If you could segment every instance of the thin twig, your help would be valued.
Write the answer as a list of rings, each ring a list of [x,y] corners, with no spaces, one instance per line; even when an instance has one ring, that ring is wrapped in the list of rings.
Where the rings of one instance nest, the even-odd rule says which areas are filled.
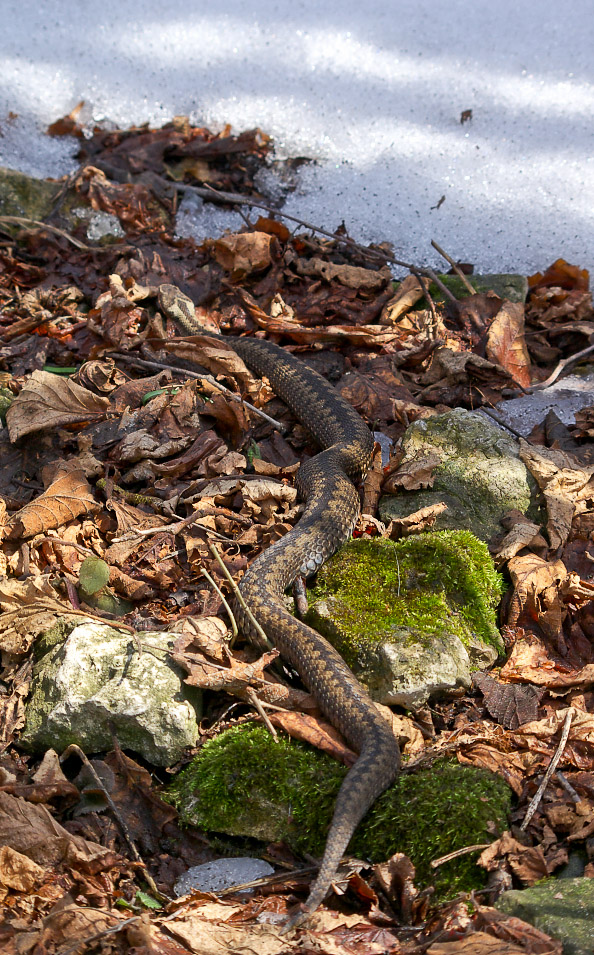
[[[594,344],[593,344],[567,358],[560,361],[552,373],[545,381],[532,385],[527,391],[530,393],[545,389],[554,383],[568,367],[579,362],[584,358],[594,353]]]
[[[231,623],[232,637],[230,644],[233,645],[234,640],[238,634],[237,624],[233,612],[222,591],[205,568],[201,568],[201,573],[208,581],[219,596],[226,610]]]
[[[144,529],[136,529],[129,531],[117,538],[112,539],[113,544],[153,536],[159,533],[168,533],[176,535],[182,530],[192,524],[202,516],[199,511],[194,511],[185,518],[180,519],[174,523],[163,525],[159,525]]]
[[[270,649],[274,649],[273,645],[256,619],[247,605],[236,583],[233,579],[214,544],[209,541],[208,546],[229,583],[236,599],[247,616],[263,644]]]
[[[247,687],[246,694],[248,698],[260,716],[275,742],[278,742],[278,734],[275,728],[271,722],[255,692],[252,687]]]
[[[577,804],[582,801],[580,796],[565,776],[560,770],[557,770],[555,774],[557,778],[561,784],[566,790],[570,796],[573,802]]]
[[[33,539],[32,546],[36,547],[41,544],[47,542],[53,545],[55,544],[66,547],[70,547],[75,549],[86,556],[93,557],[97,556],[93,551],[77,543],[62,540],[48,536],[44,536]]]
[[[535,795],[529,805],[524,819],[520,827],[520,831],[525,831],[536,811],[551,777],[555,771],[560,760],[567,742],[574,712],[573,708],[569,707],[566,714],[559,744],[553,756],[540,785]]]
[[[436,868],[452,860],[475,851],[482,851],[489,847],[491,843],[485,844],[478,844],[464,847],[449,853],[441,857],[431,861],[429,865],[433,868]]]
[[[469,281],[458,265],[443,249],[438,243],[431,239],[431,245],[448,263],[462,282],[469,293],[472,295],[476,294],[476,290]]]
[[[69,955],[74,952],[80,953],[81,950],[90,943],[117,933],[134,923],[140,921],[141,916],[137,915],[118,922],[117,924],[111,927],[78,939],[75,944],[65,949],[60,949],[60,955]],[[112,918],[118,918],[112,913],[105,912],[105,909],[101,909],[101,915],[109,914]]]
[[[93,252],[100,250],[103,247],[94,248],[83,243],[65,231],[57,227],[49,225],[43,221],[16,216],[0,216],[0,224],[4,223],[20,225],[24,227],[40,228],[53,233],[65,239],[78,249],[82,251]]]
[[[116,358],[129,364],[161,370],[168,370],[185,377],[201,380],[206,380],[216,388],[227,395],[231,399],[243,405],[268,422],[283,435],[287,431],[286,427],[281,423],[239,396],[208,374],[195,372],[162,362],[137,358],[132,356],[116,352],[110,352],[110,357]]]
[[[77,744],[71,744],[64,752],[60,761],[65,761],[73,752],[79,757],[92,777],[95,784],[102,792],[126,842],[135,860],[143,866],[143,877],[159,901],[166,902],[171,901],[160,892],[147,869],[146,864],[139,853],[123,818],[100,777],[84,752]]]

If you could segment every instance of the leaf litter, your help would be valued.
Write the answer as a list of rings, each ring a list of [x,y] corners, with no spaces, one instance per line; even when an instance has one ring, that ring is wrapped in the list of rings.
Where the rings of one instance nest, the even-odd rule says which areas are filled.
[[[229,583],[210,547],[214,541],[227,572],[236,578],[257,554],[293,526],[301,513],[293,483],[298,464],[311,453],[308,436],[263,380],[258,382],[226,344],[201,335],[183,336],[158,309],[158,285],[175,283],[196,302],[197,317],[206,330],[271,336],[323,373],[393,447],[386,465],[378,451],[364,491],[364,512],[356,534],[397,538],[426,530],[446,505],[432,505],[386,527],[374,515],[380,493],[431,486],[435,460],[401,466],[398,442],[410,422],[456,407],[481,408],[547,381],[557,366],[585,348],[594,328],[588,273],[560,260],[530,280],[526,306],[487,292],[439,301],[429,277],[416,270],[394,288],[389,247],[360,248],[342,230],[288,229],[279,208],[246,223],[245,230],[199,245],[173,234],[178,195],[194,190],[206,201],[260,202],[255,175],[269,164],[272,144],[262,131],[211,133],[180,117],[161,129],[81,130],[76,110],[51,128],[51,134],[79,136],[81,169],[62,183],[60,197],[46,224],[6,223],[0,254],[0,358],[7,427],[2,429],[0,635],[5,693],[0,702],[0,896],[12,915],[2,937],[12,952],[36,945],[50,953],[92,944],[149,952],[303,951],[302,943],[277,934],[294,892],[290,875],[240,903],[199,894],[168,902],[179,872],[217,855],[206,836],[178,829],[174,810],[160,799],[157,778],[118,749],[91,763],[93,783],[73,750],[63,767],[51,750],[40,765],[17,748],[38,634],[65,617],[88,615],[77,594],[84,560],[100,560],[108,589],[131,603],[118,625],[178,631],[173,658],[208,697],[198,746],[227,726],[266,716],[278,730],[321,747],[348,765],[354,756],[319,714],[310,695],[270,668],[278,654],[230,643],[225,606]],[[475,677],[473,692],[413,716],[393,712],[394,729],[414,761],[447,752],[503,775],[517,797],[509,832],[500,834],[477,860],[503,884],[528,885],[557,871],[577,844],[588,856],[587,874],[594,875],[594,582],[593,408],[584,408],[571,429],[551,420],[521,444],[521,455],[542,493],[542,524],[512,511],[490,548],[509,585],[501,616],[507,654],[503,667]],[[375,869],[376,892],[359,874],[350,880],[354,916],[321,910],[303,934],[312,950],[325,952],[560,953],[559,944],[527,924],[465,897],[438,907],[417,887],[411,861],[398,854]],[[77,205],[117,217],[122,236],[92,246],[85,216],[73,224],[64,211]],[[519,831],[526,809],[559,745],[564,726],[569,728],[558,768],[526,829]],[[93,802],[114,808],[115,815],[93,811]]]

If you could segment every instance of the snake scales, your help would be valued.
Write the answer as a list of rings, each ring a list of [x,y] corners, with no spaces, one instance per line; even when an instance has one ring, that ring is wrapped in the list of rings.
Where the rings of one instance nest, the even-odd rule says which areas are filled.
[[[267,376],[274,391],[292,410],[323,450],[302,465],[297,475],[297,488],[306,505],[298,525],[266,550],[251,565],[239,584],[240,592],[260,626],[285,659],[297,671],[327,717],[359,754],[357,761],[346,776],[339,791],[321,865],[304,907],[307,914],[314,911],[325,897],[350,838],[370,806],[394,779],[400,764],[399,747],[389,725],[341,657],[323,637],[285,610],[283,592],[299,575],[310,576],[350,535],[359,512],[359,499],[355,485],[368,473],[374,441],[364,421],[324,378],[287,351],[265,340],[249,338],[224,338],[255,374]],[[192,301],[173,285],[160,285],[159,302],[163,311],[190,333],[206,333],[196,320]],[[235,609],[243,634],[255,640],[252,623],[238,604]]]

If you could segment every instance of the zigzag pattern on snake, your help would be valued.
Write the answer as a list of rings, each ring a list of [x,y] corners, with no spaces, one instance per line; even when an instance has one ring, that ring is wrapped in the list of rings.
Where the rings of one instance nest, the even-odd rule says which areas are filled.
[[[250,566],[239,585],[241,595],[271,642],[278,648],[283,658],[297,671],[327,717],[358,753],[358,759],[346,776],[339,791],[321,865],[303,911],[312,913],[325,897],[350,838],[368,809],[394,779],[401,763],[398,744],[389,725],[341,657],[323,637],[285,610],[283,592],[300,575],[309,576],[349,538],[359,512],[359,498],[355,485],[366,475],[371,459],[374,439],[362,419],[323,377],[287,351],[263,339],[216,337],[227,342],[255,374],[268,377],[273,390],[292,410],[323,450],[302,465],[297,475],[297,488],[306,505],[298,525],[262,553]],[[163,285],[159,288],[160,308],[190,334],[206,334],[196,320],[193,302],[175,286]],[[258,641],[248,616],[236,605],[238,623],[246,637]]]

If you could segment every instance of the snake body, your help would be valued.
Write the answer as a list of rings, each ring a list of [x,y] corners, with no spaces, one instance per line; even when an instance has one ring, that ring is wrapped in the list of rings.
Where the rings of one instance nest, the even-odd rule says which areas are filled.
[[[388,723],[336,650],[318,633],[284,609],[283,592],[299,575],[309,576],[349,538],[359,513],[359,498],[355,485],[365,476],[371,462],[373,436],[359,415],[321,375],[275,344],[261,339],[223,338],[257,376],[266,375],[274,391],[306,427],[322,450],[302,465],[297,476],[297,490],[307,504],[298,524],[252,563],[239,584],[240,593],[256,620],[287,662],[294,667],[328,719],[339,730],[358,753],[358,759],[346,776],[339,791],[320,869],[305,904],[305,913],[314,912],[326,895],[351,836],[374,801],[393,782],[400,765],[399,746]],[[205,333],[195,320],[193,303],[174,286],[164,285],[159,288],[160,307],[187,331]],[[259,642],[250,619],[239,605],[235,606],[238,622],[245,636]]]

